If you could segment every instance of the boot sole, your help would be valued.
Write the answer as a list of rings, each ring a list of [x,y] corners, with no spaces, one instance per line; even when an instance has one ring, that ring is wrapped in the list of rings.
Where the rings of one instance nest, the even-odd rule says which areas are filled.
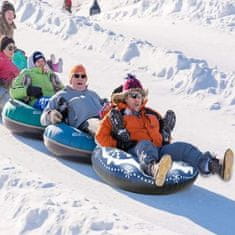
[[[164,185],[167,174],[171,168],[172,166],[172,159],[170,155],[164,155],[159,162],[158,169],[158,171],[155,178],[155,185],[160,187]]]
[[[232,175],[233,163],[234,155],[232,150],[231,149],[227,149],[224,156],[224,164],[223,162],[224,167],[223,178],[225,181],[231,180],[230,179]]]

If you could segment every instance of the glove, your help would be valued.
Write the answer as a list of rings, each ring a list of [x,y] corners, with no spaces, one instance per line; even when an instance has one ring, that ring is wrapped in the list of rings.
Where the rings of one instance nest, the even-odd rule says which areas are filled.
[[[28,86],[27,91],[26,91],[28,96],[32,96],[38,98],[42,97],[43,96],[42,91],[43,90],[39,87],[35,86]]]
[[[62,114],[58,111],[54,109],[55,110],[51,110],[49,114],[50,116],[49,115],[50,119],[50,121],[53,125],[54,124],[61,122],[63,118]]]
[[[174,112],[175,111],[169,110],[168,110],[165,115],[163,119],[163,128],[166,129],[170,130],[171,132],[174,129],[176,121],[176,116]]]
[[[68,116],[68,103],[64,97],[60,97],[57,102],[58,107],[57,111],[58,110],[61,115],[62,113],[62,118],[63,116],[62,120],[65,121]]]
[[[162,121],[162,128],[161,132],[163,137],[163,140],[164,144],[169,144],[171,139],[171,133],[174,128],[176,121],[176,117],[174,111],[170,110],[168,110],[165,115]]]
[[[115,146],[119,149],[121,149],[125,151],[129,151],[127,150],[133,147],[137,144],[137,141],[130,140],[130,141],[125,142],[121,141],[117,141],[117,146]]]
[[[120,141],[124,142],[128,142],[130,139],[130,135],[126,128],[124,128],[124,124],[123,119],[121,112],[115,109],[112,109],[109,114],[109,116],[112,126],[112,133],[114,137],[115,138]]]
[[[118,133],[113,134],[115,138],[119,141],[123,142],[127,142],[130,141],[130,135],[128,131],[126,130],[128,129],[123,128],[125,129],[121,129],[116,132]]]

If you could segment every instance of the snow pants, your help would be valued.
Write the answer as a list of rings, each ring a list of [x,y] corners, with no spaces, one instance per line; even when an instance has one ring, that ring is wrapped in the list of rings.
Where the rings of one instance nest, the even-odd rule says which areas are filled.
[[[9,93],[7,89],[1,86],[0,87],[0,115],[1,117],[1,112],[4,106],[9,99],[10,97]]]
[[[129,153],[133,155],[138,159],[136,159],[140,164],[141,168],[145,171],[147,171],[149,164],[154,162],[158,162],[165,153],[171,155],[173,161],[182,161],[189,164],[194,167],[198,169],[200,173],[205,174],[209,174],[208,165],[209,160],[212,158],[211,154],[208,152],[202,153],[199,149],[192,145],[184,142],[177,142],[165,145],[161,147],[156,147],[152,142],[147,140],[139,141],[136,146],[128,150],[128,154]]]

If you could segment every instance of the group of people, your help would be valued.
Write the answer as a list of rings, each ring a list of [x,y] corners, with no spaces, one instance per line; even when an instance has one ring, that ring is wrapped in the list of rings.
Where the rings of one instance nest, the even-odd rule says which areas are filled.
[[[0,110],[2,110],[2,108],[6,102],[9,98],[9,94],[8,90],[10,86],[13,79],[18,75],[20,71],[17,67],[12,61],[12,58],[14,54],[15,48],[15,43],[13,39],[14,31],[16,27],[14,22],[15,16],[16,18],[14,6],[9,2],[8,1],[4,1],[1,8],[0,17],[0,38],[1,42],[0,51]]]
[[[11,62],[11,58],[15,50],[15,44],[13,37],[15,11],[13,6],[9,2],[5,1],[2,8],[0,20],[0,34],[4,36],[1,42],[0,63],[0,87],[8,91],[10,96],[14,99],[20,100],[38,109],[42,110],[41,123],[45,126],[62,122],[77,128],[94,136],[98,145],[106,147],[113,147],[130,153],[138,161],[143,172],[153,177],[156,185],[160,187],[164,185],[166,176],[172,165],[172,161],[183,161],[195,167],[204,175],[215,174],[219,175],[223,180],[228,181],[232,177],[233,157],[233,152],[229,148],[225,153],[223,158],[219,159],[209,152],[202,153],[199,149],[189,143],[181,142],[171,143],[171,133],[174,127],[176,118],[174,112],[168,111],[164,117],[157,112],[151,109],[146,106],[148,93],[136,76],[128,73],[122,85],[113,91],[110,101],[100,97],[95,91],[88,89],[88,75],[85,67],[81,64],[76,65],[71,68],[68,77],[68,85],[64,86],[61,82],[56,73],[48,69],[45,57],[42,52],[38,51],[34,52],[32,56],[33,67],[25,69],[21,71]],[[96,121],[96,128],[91,128],[90,120]],[[2,27],[3,23],[8,26]]]
[[[0,14],[0,112],[10,97],[22,100],[30,104],[35,104],[35,107],[39,107],[42,103],[38,97],[43,97],[44,105],[46,104],[46,100],[56,92],[63,87],[54,71],[61,72],[62,70],[62,61],[60,58],[58,63],[55,63],[54,55],[51,56],[50,60],[46,60],[44,55],[39,51],[35,51],[28,59],[26,56],[24,51],[16,48],[15,42],[13,38],[16,27],[14,21],[16,15],[14,6],[9,1],[3,1]]]

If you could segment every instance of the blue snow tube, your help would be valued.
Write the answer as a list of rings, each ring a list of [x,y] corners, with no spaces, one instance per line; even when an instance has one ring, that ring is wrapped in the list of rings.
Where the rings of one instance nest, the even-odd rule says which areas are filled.
[[[198,175],[198,170],[195,168],[185,163],[181,162],[174,162],[172,168],[168,173],[165,183],[162,187],[157,187],[154,183],[153,178],[143,173],[138,162],[129,154],[121,150],[114,148],[103,147],[97,146],[93,152],[92,157],[92,164],[93,168],[98,175],[107,183],[125,190],[137,193],[148,194],[168,194],[173,193],[189,186],[195,181]]]
[[[50,125],[45,129],[43,137],[45,146],[47,147],[50,152],[59,157],[67,157],[75,160],[80,160],[86,162],[91,162],[91,154],[94,149],[96,145],[93,137],[92,137],[86,133],[79,130],[64,123],[54,125]]]

